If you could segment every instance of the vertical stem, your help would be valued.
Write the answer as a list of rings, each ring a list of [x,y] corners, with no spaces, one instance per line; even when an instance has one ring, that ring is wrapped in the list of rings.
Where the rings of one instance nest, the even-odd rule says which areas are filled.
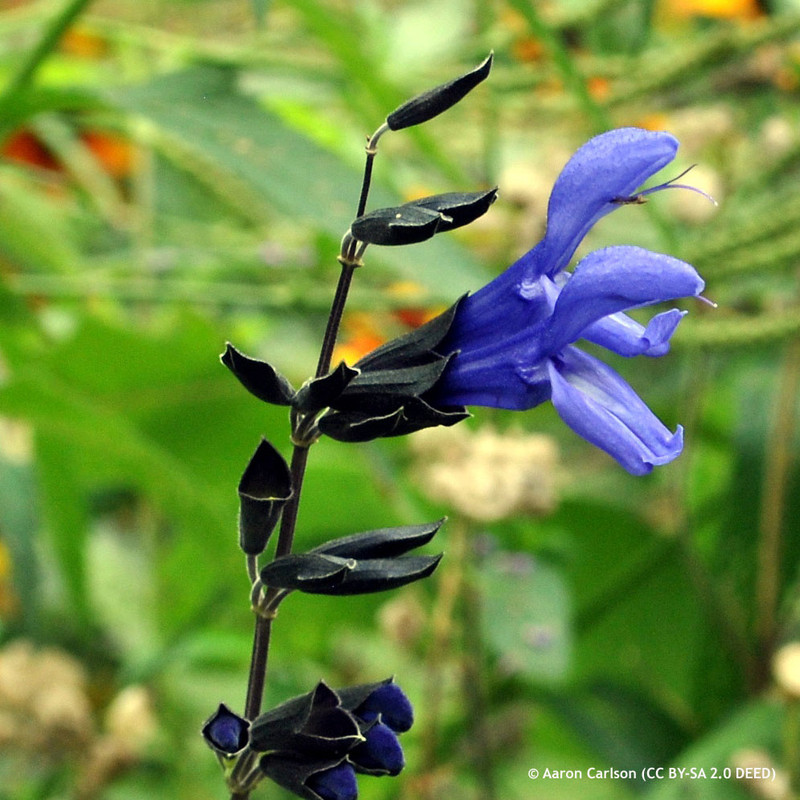
[[[756,633],[759,644],[759,651],[766,658],[761,666],[762,679],[768,675],[770,657],[777,633],[777,612],[780,582],[780,562],[787,483],[793,454],[793,438],[795,423],[795,408],[797,388],[800,381],[800,338],[788,343],[776,397],[774,425],[767,443],[767,457],[764,477],[759,528],[758,567],[756,590]]]
[[[292,479],[293,494],[283,510],[275,558],[287,555],[291,552],[299,507],[300,498],[308,457],[309,447],[296,445],[293,451],[290,470]]]
[[[252,721],[260,713],[263,696],[272,623],[272,618],[256,614],[253,645],[244,716]],[[291,553],[300,497],[308,455],[308,447],[295,446],[290,469],[292,478],[293,494],[283,511],[275,558]]]
[[[371,149],[368,144],[366,161],[359,202],[356,214],[356,218],[363,216],[366,207],[369,190],[371,182],[372,171],[376,150]]]
[[[315,377],[322,377],[329,371],[332,357],[353,275],[360,262],[351,252],[352,248],[348,245],[347,252],[343,252],[339,259],[342,268],[329,314],[318,361]],[[260,714],[264,690],[273,617],[256,614],[253,644],[244,716],[252,721]],[[275,554],[275,558],[291,554],[309,451],[309,444],[295,444],[290,468],[293,494],[283,510]],[[377,140],[387,127],[381,126],[369,141],[367,148],[367,157],[357,215],[361,216],[365,209],[371,181],[372,167],[376,151]],[[247,800],[250,793],[233,792],[230,800]],[[268,590],[266,604],[277,595],[274,590]]]
[[[5,114],[9,108],[29,86],[42,63],[56,46],[69,27],[82,12],[91,0],[68,0],[61,12],[50,22],[36,46],[31,50],[11,79],[0,97],[0,113]]]
[[[272,620],[256,613],[252,653],[244,715],[246,719],[253,720],[260,714],[264,688]]]
[[[366,161],[357,211],[356,212],[356,218],[361,217],[365,211],[370,188],[374,159],[377,153],[377,145],[380,138],[389,129],[388,125],[385,121],[373,134],[368,140],[366,148]]]
[[[342,268],[332,304],[317,367],[316,377],[320,377],[326,374],[329,370],[347,297],[354,272],[358,264],[355,262],[342,260]]]

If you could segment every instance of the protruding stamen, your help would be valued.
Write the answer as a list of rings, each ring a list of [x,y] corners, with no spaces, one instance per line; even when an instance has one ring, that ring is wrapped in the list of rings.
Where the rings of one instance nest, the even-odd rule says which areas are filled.
[[[646,196],[655,192],[670,188],[685,189],[699,194],[717,206],[717,201],[710,195],[704,191],[696,187],[686,184],[675,183],[697,165],[695,163],[674,178],[662,184],[642,190],[637,195],[616,197],[612,198],[611,202],[618,204],[642,204],[646,202]]]

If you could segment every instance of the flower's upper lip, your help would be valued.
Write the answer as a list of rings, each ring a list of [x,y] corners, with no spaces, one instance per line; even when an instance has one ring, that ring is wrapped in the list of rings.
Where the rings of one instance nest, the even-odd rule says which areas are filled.
[[[566,267],[584,236],[600,218],[619,206],[615,199],[632,195],[649,178],[673,160],[678,148],[678,142],[671,134],[628,127],[610,131],[595,137],[579,149],[567,163],[556,180],[549,199],[546,232],[541,244],[517,262],[522,265],[520,283],[530,282],[543,274],[551,276]]]

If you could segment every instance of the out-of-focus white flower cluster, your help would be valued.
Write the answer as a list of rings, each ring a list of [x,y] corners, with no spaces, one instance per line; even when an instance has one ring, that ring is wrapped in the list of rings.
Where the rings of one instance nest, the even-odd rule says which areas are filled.
[[[26,762],[37,771],[66,764],[76,767],[76,797],[86,800],[97,796],[110,780],[138,762],[154,740],[157,726],[150,693],[142,686],[130,686],[121,690],[106,707],[102,725],[97,725],[90,695],[89,677],[83,665],[66,652],[52,647],[37,649],[30,641],[18,639],[0,649],[0,751],[6,757]]]
[[[474,431],[465,426],[434,428],[421,431],[408,438],[415,460],[413,471],[414,479],[425,494],[433,500],[444,503],[470,519],[486,522],[521,514],[539,516],[552,512],[557,503],[559,487],[563,479],[556,443],[550,436],[513,430],[501,434],[488,425]]]

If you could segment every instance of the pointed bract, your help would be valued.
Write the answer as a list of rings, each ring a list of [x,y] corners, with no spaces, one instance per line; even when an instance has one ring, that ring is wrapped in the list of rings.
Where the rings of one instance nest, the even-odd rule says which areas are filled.
[[[287,406],[291,404],[295,392],[290,382],[273,367],[266,362],[248,357],[239,351],[228,342],[225,352],[219,357],[223,364],[228,367],[246,389],[259,399],[270,404]]]
[[[302,412],[308,413],[319,410],[331,405],[342,393],[347,387],[359,374],[359,370],[349,366],[344,362],[340,362],[338,366],[328,374],[322,377],[314,379],[306,383],[297,393],[294,399],[293,406]]]
[[[398,130],[426,122],[447,110],[458,102],[488,76],[492,66],[493,54],[490,54],[479,66],[459,77],[425,92],[404,103],[387,116],[386,123],[391,130]]]
[[[444,518],[432,523],[421,525],[393,527],[373,530],[333,539],[311,550],[310,552],[347,558],[386,558],[400,556],[429,542],[445,521]]]
[[[440,561],[441,556],[407,556],[379,559],[347,559],[317,553],[290,554],[276,559],[261,570],[261,579],[264,584],[277,589],[298,590],[311,594],[338,596],[372,593],[389,590],[426,577],[432,573]]]
[[[355,239],[370,244],[388,246],[399,246],[417,243],[430,239],[445,221],[442,214],[428,209],[409,205],[384,208],[367,213],[358,218],[351,223],[350,232]]]
[[[240,500],[239,525],[239,546],[248,555],[257,555],[264,550],[285,504],[293,494],[290,470],[282,456],[269,441],[263,438],[239,481],[238,492]]]
[[[496,187],[487,191],[470,193],[449,193],[436,195],[415,200],[405,205],[430,210],[438,213],[444,217],[436,229],[436,233],[453,230],[471,223],[487,212],[496,199],[498,191]]]

